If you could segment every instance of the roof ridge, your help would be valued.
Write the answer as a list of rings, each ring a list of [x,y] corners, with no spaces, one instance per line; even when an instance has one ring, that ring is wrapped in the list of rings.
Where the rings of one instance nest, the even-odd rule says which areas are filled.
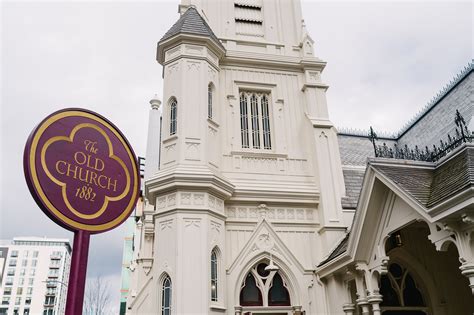
[[[404,125],[396,134],[396,137],[399,138],[409,130],[413,125],[433,108],[436,106],[439,101],[443,98],[461,81],[474,69],[474,59],[470,59],[472,60],[456,75],[436,94],[432,98],[423,108],[410,119]]]
[[[219,46],[224,49],[224,47],[207,22],[194,5],[190,5],[186,10],[180,17],[163,36],[159,41],[160,43],[182,33],[190,34],[209,37]]]
[[[472,60],[456,75],[417,113],[411,118],[407,121],[399,131],[393,132],[381,131],[377,131],[378,136],[382,138],[394,138],[392,139],[397,140],[402,136],[416,123],[426,114],[433,108],[437,105],[439,101],[443,98],[460,82],[472,71],[474,70],[474,59],[470,59]],[[338,133],[339,134],[354,136],[359,136],[368,137],[368,132],[358,128],[344,127],[337,127]]]
[[[354,136],[364,137],[368,138],[369,136],[369,130],[366,130],[358,128],[341,127],[337,127],[335,128],[339,131],[337,133],[341,135],[345,135]],[[378,138],[391,139],[396,140],[397,138],[397,133],[384,131],[377,131],[377,134]]]

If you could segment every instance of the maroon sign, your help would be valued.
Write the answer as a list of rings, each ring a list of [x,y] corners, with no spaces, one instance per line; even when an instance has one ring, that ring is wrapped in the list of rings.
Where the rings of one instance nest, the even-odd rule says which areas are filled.
[[[115,126],[102,116],[84,109],[65,109],[56,112],[44,119],[32,132],[27,141],[24,154],[24,169],[26,181],[33,197],[45,214],[58,224],[75,232],[66,306],[66,315],[81,315],[84,295],[90,234],[103,232],[114,228],[126,220],[135,206],[139,193],[140,179],[135,155],[127,140]]]
[[[127,140],[113,124],[98,114],[82,109],[66,109],[54,113],[42,121],[32,132],[27,142],[24,155],[25,176],[31,193],[42,210],[54,221],[64,227],[73,231],[82,230],[92,233],[100,233],[118,226],[128,217],[135,206],[139,193],[139,175],[135,155]]]

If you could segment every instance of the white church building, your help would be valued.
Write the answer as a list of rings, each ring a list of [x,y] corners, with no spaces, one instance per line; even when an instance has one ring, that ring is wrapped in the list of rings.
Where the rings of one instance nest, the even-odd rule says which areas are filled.
[[[427,315],[473,314],[474,308],[474,148],[471,132],[474,112],[472,62],[411,122],[395,135],[380,137],[336,130],[329,117],[325,93],[328,87],[321,76],[326,64],[315,55],[312,39],[305,29],[300,1],[238,0],[182,0],[179,19],[158,42],[157,60],[163,67],[163,103],[156,98],[151,103],[142,206],[138,207],[126,314],[220,314],[245,315],[322,314]]]

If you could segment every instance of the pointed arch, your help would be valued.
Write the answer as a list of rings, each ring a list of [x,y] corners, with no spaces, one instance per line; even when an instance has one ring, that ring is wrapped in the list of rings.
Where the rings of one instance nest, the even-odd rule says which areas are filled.
[[[298,286],[298,283],[294,274],[291,270],[288,264],[280,257],[278,253],[272,253],[271,257],[275,265],[279,266],[279,270],[278,272],[288,292],[289,298],[292,305],[300,305],[300,299],[301,293]],[[235,301],[240,301],[240,293],[243,286],[249,273],[251,273],[251,269],[258,265],[261,262],[270,261],[270,253],[265,251],[264,251],[247,260],[246,262],[242,264],[243,266],[239,273],[237,277],[237,282],[235,283],[234,298]],[[261,298],[265,301],[265,297]]]
[[[215,102],[214,100],[215,98],[215,87],[213,83],[211,82],[209,82],[208,87],[208,118],[212,120],[213,119],[214,109],[213,107]]]
[[[172,283],[171,278],[168,273],[164,272],[160,275],[160,276],[158,281],[160,290],[159,291],[159,306],[160,314],[163,315],[170,315],[172,311]]]
[[[178,108],[178,104],[177,100],[174,96],[170,98],[168,102],[169,120],[169,135],[173,135],[177,133],[177,122]]]
[[[218,302],[221,295],[222,295],[221,268],[222,270],[221,263],[221,253],[217,245],[211,250],[210,259],[210,292],[211,302]]]

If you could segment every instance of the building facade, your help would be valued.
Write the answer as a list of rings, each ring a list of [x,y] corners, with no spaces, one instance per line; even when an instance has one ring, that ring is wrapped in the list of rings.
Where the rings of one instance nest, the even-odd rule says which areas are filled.
[[[0,314],[14,315],[19,314],[40,314],[49,315],[64,314],[65,309],[70,263],[71,247],[68,239],[56,239],[33,237],[14,238],[10,244],[6,243],[2,244],[2,253],[6,253],[4,260],[3,274],[1,276],[0,297],[1,301]]]
[[[443,117],[437,124],[446,128],[441,134],[456,130],[452,123],[456,112],[440,103],[464,103],[460,113],[472,121],[472,65],[446,95],[400,135],[382,138],[351,133],[338,133],[329,118],[325,94],[328,87],[320,77],[326,64],[315,55],[312,39],[305,29],[299,1],[237,0],[233,1],[183,0],[179,8],[180,17],[158,43],[157,60],[163,67],[163,104],[154,98],[151,103],[145,175],[144,202],[136,223],[127,314],[356,314],[462,314],[449,312],[470,310],[463,301],[472,301],[468,280],[473,281],[472,213],[473,209],[472,178],[468,170],[472,162],[470,145],[458,142],[436,160],[421,162],[399,162],[399,146],[431,146],[436,134],[416,143],[427,119]],[[418,233],[430,232],[432,242],[439,239],[445,219],[449,227],[442,232],[452,242],[454,233],[462,233],[463,241],[456,237],[454,243],[464,260],[459,267],[455,262],[460,256],[453,247],[444,245],[448,250],[442,283],[455,285],[463,293],[453,297],[446,295],[438,300],[439,307],[428,303],[425,291],[418,290],[424,305],[385,305],[380,283],[395,285],[400,277],[404,281],[397,292],[402,295],[406,286],[417,288],[418,280],[408,263],[398,258],[417,248],[409,248],[391,261],[390,250],[400,252],[399,245],[373,254],[369,249],[398,241],[421,240],[421,234],[400,233],[402,228],[411,226]],[[400,186],[399,178],[414,171],[406,165],[413,163],[415,169],[423,168],[425,181],[411,185],[425,187],[431,194],[431,184],[439,169],[448,168],[450,156],[461,156],[465,185],[432,202],[444,202],[445,198],[462,193],[461,204],[434,211],[436,219],[414,215],[429,205],[399,200],[393,186],[383,186],[374,177],[380,165],[396,167],[394,186]],[[393,209],[394,205],[404,209],[403,219],[381,232],[375,226],[385,226],[376,220],[384,208]],[[388,272],[396,263],[399,270],[398,276]],[[426,265],[425,275],[440,270]],[[363,210],[375,198],[374,211]],[[447,102],[456,88],[462,94]],[[386,299],[397,295],[392,290],[384,295]],[[459,230],[449,222],[463,222]],[[389,158],[384,152],[398,152]],[[452,272],[457,280],[450,282]],[[353,256],[360,251],[366,256]],[[470,134],[462,139],[470,141]]]

